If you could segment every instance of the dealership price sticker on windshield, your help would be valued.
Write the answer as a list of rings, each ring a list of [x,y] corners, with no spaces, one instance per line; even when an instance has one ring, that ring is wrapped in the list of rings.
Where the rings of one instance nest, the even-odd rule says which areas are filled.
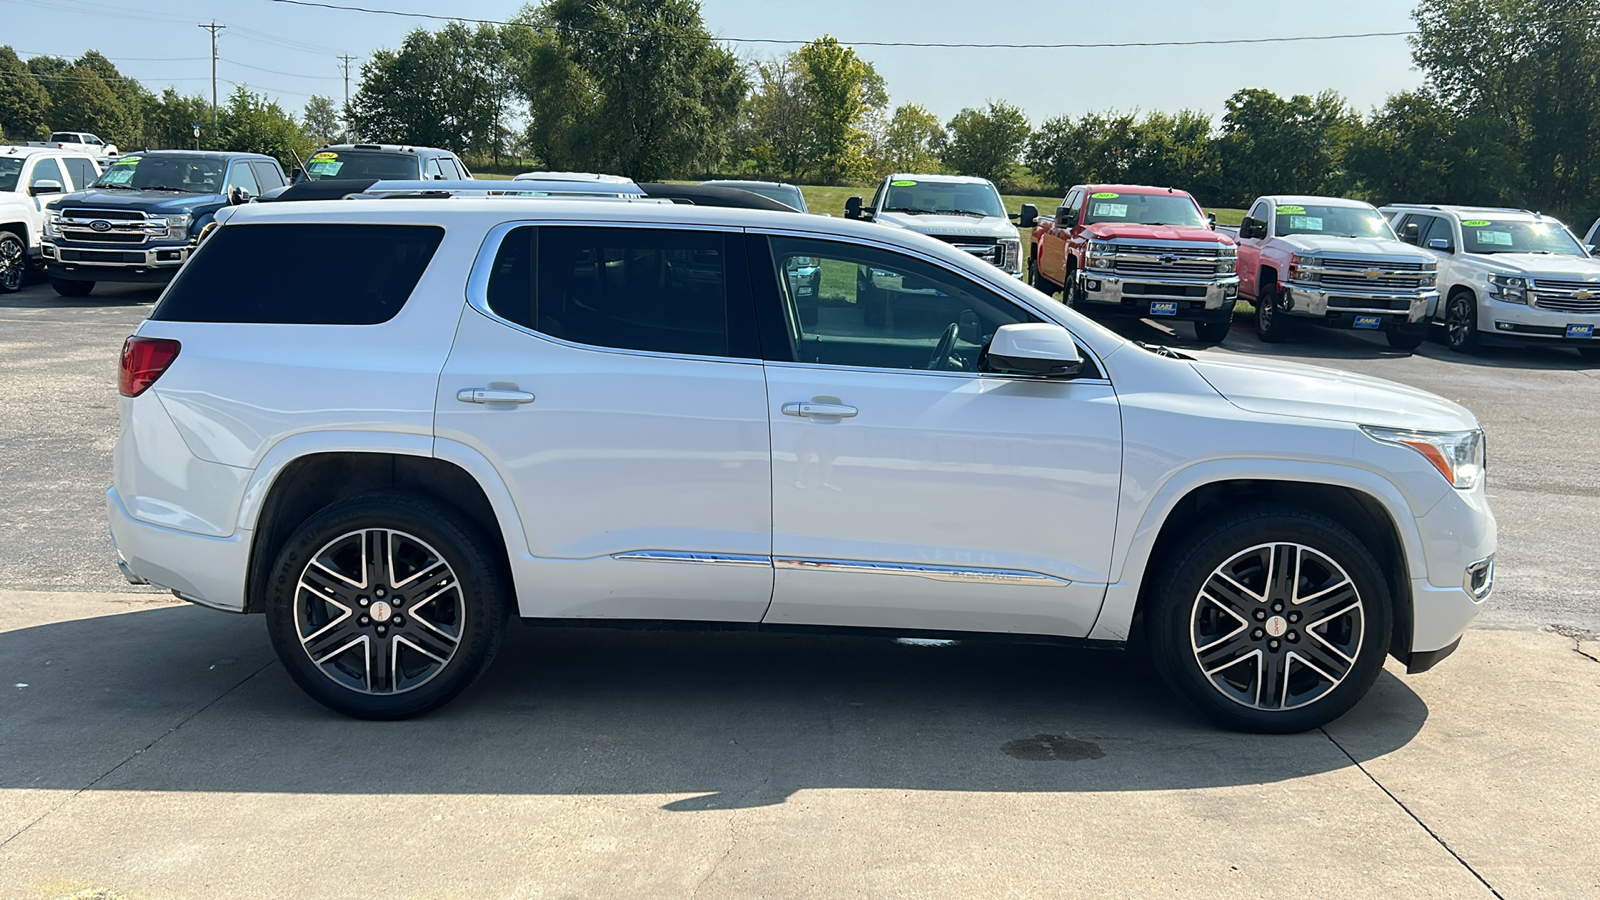
[[[1091,199],[1114,199],[1120,196],[1117,192],[1096,192],[1091,195]]]
[[[1303,206],[1291,205],[1282,205],[1277,208],[1278,215],[1305,215],[1305,209]]]
[[[1290,228],[1295,229],[1301,229],[1311,231],[1323,231],[1323,217],[1318,217],[1299,215],[1290,215]]]
[[[1127,216],[1128,208],[1128,204],[1098,202],[1093,205],[1093,215],[1098,217],[1123,218]]]
[[[918,184],[918,182],[911,180],[898,180],[890,182],[891,186],[901,187],[906,186],[914,186]]]

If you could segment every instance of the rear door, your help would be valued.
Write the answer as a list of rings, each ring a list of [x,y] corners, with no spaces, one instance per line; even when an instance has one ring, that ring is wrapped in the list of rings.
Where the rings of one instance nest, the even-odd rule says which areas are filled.
[[[1096,375],[1072,382],[985,374],[980,355],[996,328],[1039,318],[1008,297],[958,272],[900,252],[846,242],[774,235],[751,243],[762,318],[772,450],[773,602],[765,621],[802,624],[1086,635],[1099,610],[1108,577],[1121,463],[1120,411],[1112,385]],[[821,270],[816,314],[803,314],[792,273],[799,259]],[[863,314],[870,303],[893,311],[882,318]]]
[[[742,234],[697,228],[510,224],[490,234],[468,287],[469,300],[437,392],[437,439],[465,444],[493,463],[508,487],[526,535],[526,545],[510,548],[524,616],[565,616],[758,622],[771,599],[771,482],[765,382],[758,350]]]

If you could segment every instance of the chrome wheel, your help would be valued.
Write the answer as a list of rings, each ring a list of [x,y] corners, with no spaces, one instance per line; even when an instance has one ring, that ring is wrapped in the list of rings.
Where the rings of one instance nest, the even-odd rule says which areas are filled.
[[[20,290],[23,284],[26,267],[26,256],[24,247],[20,239],[13,232],[0,233],[0,292],[14,292]]]
[[[294,598],[294,621],[301,648],[317,670],[341,687],[364,694],[387,695],[404,693],[423,686],[447,668],[458,651],[466,621],[466,606],[456,573],[435,549],[412,534],[390,529],[375,528],[345,533],[324,544],[301,570]]]
[[[1190,645],[1201,672],[1215,690],[1237,704],[1257,710],[1288,710],[1310,704],[1334,690],[1351,673],[1361,652],[1366,624],[1365,609],[1358,587],[1342,567],[1327,555],[1301,543],[1261,543],[1239,552],[1215,568],[1202,585],[1192,605]]]

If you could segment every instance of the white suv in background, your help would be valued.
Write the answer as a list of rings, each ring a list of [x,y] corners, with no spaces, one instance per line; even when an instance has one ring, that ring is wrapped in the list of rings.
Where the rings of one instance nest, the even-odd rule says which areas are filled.
[[[1490,592],[1497,531],[1484,494],[1483,435],[1472,413],[1440,397],[1363,376],[1289,364],[1182,355],[1129,342],[952,245],[905,230],[786,212],[647,200],[453,196],[442,199],[352,199],[232,207],[123,348],[121,426],[107,506],[123,572],[215,610],[262,614],[285,669],[316,700],[352,716],[399,719],[439,707],[488,666],[506,619],[697,623],[947,637],[979,632],[1042,640],[1121,644],[1140,622],[1156,664],[1179,693],[1226,726],[1268,732],[1304,731],[1346,712],[1368,689],[1391,653],[1415,673],[1449,655]],[[858,293],[864,266],[895,314],[873,323]],[[814,303],[802,304],[793,274],[799,258],[821,271]]]
[[[1463,353],[1475,349],[1482,334],[1525,341],[1557,342],[1573,346],[1586,358],[1600,359],[1600,265],[1559,220],[1526,210],[1475,207],[1396,204],[1385,208],[1402,240],[1427,250],[1438,259],[1441,301],[1433,321],[1444,324],[1448,346]]]

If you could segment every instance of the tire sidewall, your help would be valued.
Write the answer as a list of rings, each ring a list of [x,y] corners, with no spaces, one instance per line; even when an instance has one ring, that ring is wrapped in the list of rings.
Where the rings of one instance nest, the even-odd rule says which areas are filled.
[[[1173,563],[1156,587],[1145,615],[1146,633],[1157,669],[1174,690],[1212,719],[1233,729],[1264,733],[1296,733],[1319,727],[1347,712],[1369,690],[1381,671],[1388,652],[1393,619],[1391,591],[1374,556],[1350,531],[1320,515],[1281,508],[1257,507],[1202,523],[1193,532],[1203,536],[1177,549],[1168,559]],[[1338,563],[1354,582],[1362,600],[1364,633],[1357,659],[1345,679],[1328,694],[1304,706],[1282,711],[1257,710],[1237,703],[1218,692],[1200,670],[1190,643],[1193,607],[1201,586],[1217,566],[1241,551],[1260,543],[1295,542],[1316,549]]]
[[[22,241],[15,233],[8,231],[0,231],[0,246],[15,244],[19,255],[15,266],[15,284],[7,283],[7,279],[12,274],[9,267],[0,270],[0,293],[9,293],[19,291],[25,284],[28,268],[28,261],[26,248]]]
[[[286,541],[271,569],[264,599],[268,632],[277,655],[291,677],[311,697],[334,711],[363,719],[401,719],[426,713],[450,701],[480,677],[492,660],[503,633],[508,599],[500,564],[481,548],[493,546],[469,520],[447,507],[399,495],[372,495],[339,502],[308,518]],[[300,643],[294,609],[296,588],[305,565],[327,543],[342,534],[369,528],[388,528],[412,534],[432,547],[453,568],[463,597],[465,621],[458,649],[448,665],[427,683],[401,694],[371,695],[356,693],[333,682],[310,660]]]

